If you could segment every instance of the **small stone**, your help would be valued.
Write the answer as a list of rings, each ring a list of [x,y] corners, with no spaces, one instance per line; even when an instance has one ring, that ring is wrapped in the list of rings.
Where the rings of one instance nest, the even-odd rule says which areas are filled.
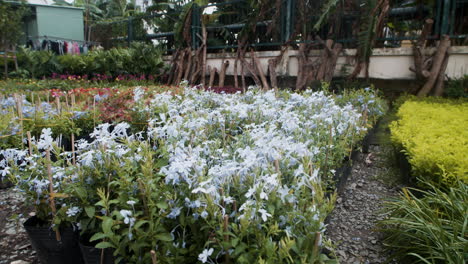
[[[346,251],[340,250],[337,251],[338,255],[339,255],[344,258],[348,257],[347,256],[345,252]]]
[[[9,235],[15,235],[17,233],[15,228],[10,228],[6,230],[5,233]]]

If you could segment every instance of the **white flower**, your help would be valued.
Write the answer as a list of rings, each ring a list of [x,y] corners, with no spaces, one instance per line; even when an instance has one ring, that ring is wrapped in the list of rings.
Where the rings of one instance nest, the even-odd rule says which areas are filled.
[[[172,208],[171,212],[167,217],[171,219],[175,219],[176,217],[180,215],[182,207],[174,207],[176,208]]]
[[[130,225],[131,228],[134,224],[136,219],[132,217],[132,212],[128,210],[121,210],[119,211],[122,216],[123,218],[124,216],[124,223]]]
[[[203,263],[206,263],[207,262],[209,257],[213,254],[214,249],[212,248],[208,249],[204,249],[202,253],[200,255],[199,253],[198,260],[199,260]]]
[[[80,211],[81,213],[81,209],[80,208],[75,206],[76,207],[72,207],[67,210],[66,213],[68,217],[72,217],[79,213]]]
[[[261,215],[262,220],[265,222],[267,221],[268,217],[271,217],[272,215],[268,213],[265,209],[259,209],[258,211]]]
[[[37,147],[40,149],[45,149],[43,150],[51,149],[52,147],[53,140],[52,136],[52,132],[50,128],[43,128],[42,131],[39,142],[38,141]]]
[[[135,201],[131,200],[126,202],[128,205],[135,206],[133,205],[137,202]]]

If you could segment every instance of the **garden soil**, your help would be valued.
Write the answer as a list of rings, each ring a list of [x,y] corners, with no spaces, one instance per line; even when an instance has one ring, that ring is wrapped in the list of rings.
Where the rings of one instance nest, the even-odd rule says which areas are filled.
[[[381,211],[384,200],[396,196],[401,186],[392,186],[379,179],[379,175],[386,173],[388,164],[381,161],[385,157],[380,146],[371,146],[368,153],[359,153],[353,163],[352,169],[343,192],[338,195],[336,207],[327,220],[327,237],[331,239],[336,246],[336,253],[341,263],[383,263],[388,260],[381,242],[382,236],[376,229],[376,221],[385,218],[385,213]],[[24,205],[24,201],[20,194],[12,188],[7,189],[0,189],[0,264],[34,264],[39,263],[22,224],[32,213],[31,209]]]

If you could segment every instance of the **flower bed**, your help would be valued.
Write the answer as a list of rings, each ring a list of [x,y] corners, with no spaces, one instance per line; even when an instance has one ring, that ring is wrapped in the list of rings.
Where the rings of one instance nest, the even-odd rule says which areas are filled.
[[[424,99],[426,100],[409,100],[403,103],[399,109],[397,115],[399,119],[391,125],[392,140],[405,152],[411,165],[413,175],[426,181],[438,184],[450,185],[457,180],[461,180],[468,184],[468,162],[466,155],[468,152],[468,145],[467,141],[468,135],[468,103],[465,101]]]
[[[180,93],[163,92],[150,97],[148,92],[141,90],[133,95],[149,99],[148,104],[143,100],[135,100],[134,111],[149,118],[149,128],[132,134],[127,123],[98,125],[90,135],[92,141],[81,140],[77,142],[75,153],[61,151],[52,139],[51,130],[45,129],[39,139],[30,141],[32,156],[27,151],[3,150],[2,154],[11,165],[2,171],[9,176],[36,206],[39,218],[54,224],[55,228],[75,222],[80,224],[83,237],[90,237],[97,248],[112,248],[117,259],[132,263],[149,263],[156,257],[160,263],[212,263],[226,261],[237,263],[262,263],[266,262],[291,263],[326,261],[327,257],[320,252],[323,244],[324,219],[333,207],[334,195],[327,198],[326,191],[333,184],[333,174],[362,138],[377,113],[373,107],[381,108],[381,99],[363,96],[361,105],[357,108],[341,97],[339,105],[335,101],[334,96],[319,92],[306,91],[302,94],[283,92],[250,90],[243,94],[221,94],[190,89]],[[54,160],[43,154],[50,151],[54,156]]]

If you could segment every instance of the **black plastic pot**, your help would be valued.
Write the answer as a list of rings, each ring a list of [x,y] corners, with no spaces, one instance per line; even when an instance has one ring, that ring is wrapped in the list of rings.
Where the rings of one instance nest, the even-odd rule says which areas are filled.
[[[61,241],[56,241],[56,233],[50,228],[46,226],[41,226],[42,222],[37,217],[33,216],[27,220],[24,224],[27,233],[31,241],[32,246],[35,250],[41,264],[84,264],[81,255],[78,243],[79,239],[78,232],[71,228],[66,228],[60,229]]]
[[[1,177],[0,175],[0,189],[4,189],[12,187],[14,185],[5,177]]]
[[[85,245],[80,242],[79,244],[84,262],[86,264],[101,264],[101,254],[103,258],[103,260],[102,264],[114,264],[114,259],[113,254],[111,249],[104,249],[104,253],[102,249],[98,249],[93,246],[91,246]]]

